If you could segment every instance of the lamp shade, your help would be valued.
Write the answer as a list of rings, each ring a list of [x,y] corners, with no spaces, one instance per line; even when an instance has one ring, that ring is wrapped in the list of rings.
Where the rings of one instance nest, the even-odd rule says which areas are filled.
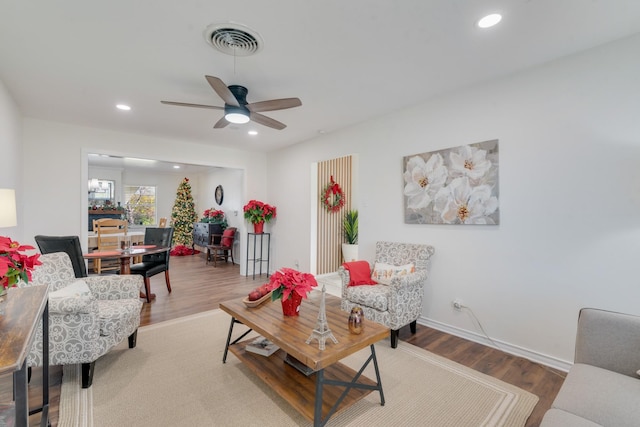
[[[0,189],[0,227],[13,227],[17,225],[16,201],[15,200],[15,190],[11,189]]]

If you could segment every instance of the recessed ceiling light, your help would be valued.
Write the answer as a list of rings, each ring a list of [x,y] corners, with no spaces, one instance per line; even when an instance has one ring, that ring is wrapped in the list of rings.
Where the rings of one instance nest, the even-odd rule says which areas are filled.
[[[490,14],[482,18],[477,22],[477,26],[481,28],[488,28],[493,26],[497,24],[501,21],[502,17],[500,14],[494,13],[495,14]]]
[[[117,108],[124,111],[130,111],[131,109],[131,107],[127,105],[123,104],[117,104],[116,107]]]
[[[176,169],[180,169],[180,166],[178,165],[174,165],[173,168]]]
[[[255,130],[251,130],[247,132],[249,133],[247,134],[252,135],[256,135],[259,133]]]

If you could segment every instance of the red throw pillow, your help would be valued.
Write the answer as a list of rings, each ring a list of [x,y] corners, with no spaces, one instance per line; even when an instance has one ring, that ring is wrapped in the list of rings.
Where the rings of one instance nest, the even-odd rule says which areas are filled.
[[[235,230],[225,230],[223,233],[221,241],[222,246],[229,247],[233,244]]]
[[[348,286],[373,285],[377,284],[377,282],[371,278],[371,272],[369,264],[367,261],[354,261],[352,262],[347,262],[343,264],[344,268],[349,271],[350,275],[350,281]]]

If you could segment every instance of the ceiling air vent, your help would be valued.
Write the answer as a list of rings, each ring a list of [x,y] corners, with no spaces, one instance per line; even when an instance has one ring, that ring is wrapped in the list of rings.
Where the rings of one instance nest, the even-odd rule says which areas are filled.
[[[262,49],[263,41],[258,33],[242,25],[233,23],[225,23],[223,24],[213,24],[208,26],[205,31],[205,38],[208,43],[220,52],[234,56],[250,56],[258,52]]]

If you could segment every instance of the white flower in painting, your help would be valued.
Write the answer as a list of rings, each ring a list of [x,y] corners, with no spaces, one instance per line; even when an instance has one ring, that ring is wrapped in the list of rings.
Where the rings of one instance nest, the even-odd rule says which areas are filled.
[[[465,176],[472,180],[473,184],[479,184],[483,177],[491,170],[492,162],[486,158],[487,151],[469,146],[461,146],[457,152],[451,151],[449,158],[450,162],[449,172],[452,177],[460,177]]]
[[[487,185],[472,186],[468,177],[460,177],[455,179],[446,187],[441,188],[435,196],[434,210],[439,212],[444,223],[451,224],[495,224],[495,222],[490,216],[498,209],[498,199],[491,195],[491,187]]]
[[[408,161],[404,175],[405,184],[404,195],[408,197],[407,203],[407,207],[413,209],[423,209],[428,207],[431,203],[435,194],[445,184],[447,177],[447,169],[444,165],[444,161],[441,155],[437,153],[430,156],[426,163],[421,156],[415,156]]]

